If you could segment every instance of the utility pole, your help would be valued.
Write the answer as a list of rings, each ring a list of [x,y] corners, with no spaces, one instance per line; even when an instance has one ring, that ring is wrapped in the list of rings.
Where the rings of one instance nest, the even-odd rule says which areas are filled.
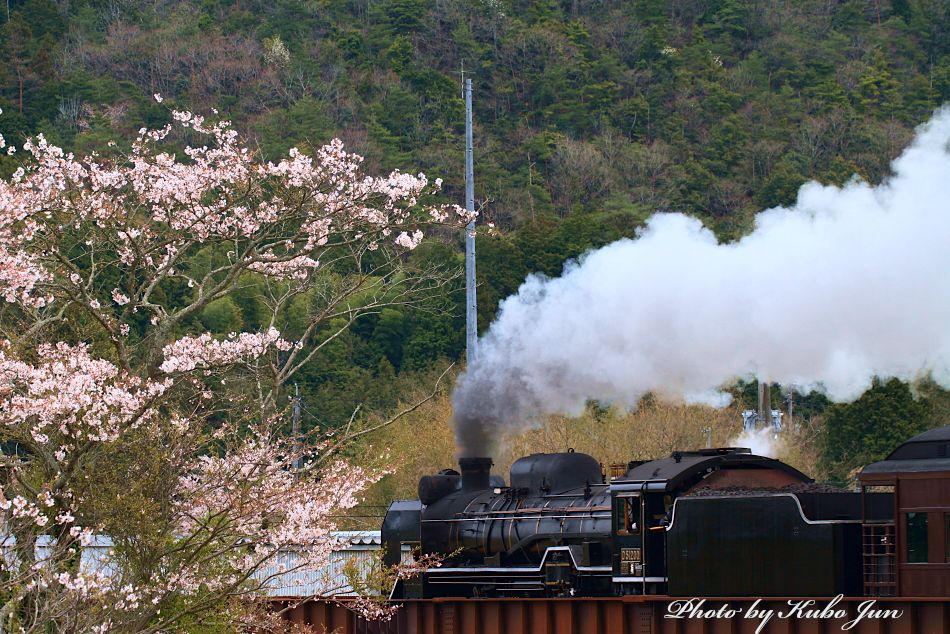
[[[795,392],[793,387],[789,386],[787,391],[788,409],[788,425],[792,426],[793,422],[794,400],[794,394]]]
[[[295,394],[293,398],[292,417],[292,433],[297,446],[300,442],[300,437],[301,431],[300,427],[301,415],[301,399],[299,393],[299,387],[295,382],[294,386],[295,390]],[[294,462],[294,469],[299,470],[302,466],[302,456],[298,456]],[[300,451],[300,447],[296,447],[296,451]]]
[[[475,264],[475,223],[474,218],[466,227],[465,253],[466,269],[466,361],[468,366],[472,365],[476,358],[477,336],[477,318]],[[463,71],[465,105],[466,109],[465,187],[465,199],[466,210],[474,213],[473,137],[472,110],[472,88],[471,79],[465,79]]]

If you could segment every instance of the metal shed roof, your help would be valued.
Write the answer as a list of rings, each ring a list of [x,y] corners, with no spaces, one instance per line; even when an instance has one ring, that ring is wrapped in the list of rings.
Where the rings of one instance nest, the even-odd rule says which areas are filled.
[[[378,553],[381,547],[380,531],[336,531],[331,534],[342,542],[340,549],[330,553],[326,564],[321,568],[312,568],[303,565],[300,549],[291,547],[282,550],[265,566],[255,572],[254,578],[263,583],[263,593],[272,597],[296,598],[334,596],[353,596],[357,593],[350,585],[352,571],[364,577],[378,567]],[[101,573],[111,578],[120,572],[112,554],[113,541],[108,535],[94,535],[89,543],[81,548],[80,570],[86,574]],[[16,556],[14,551],[15,539],[11,536],[0,535],[0,559],[11,561]],[[37,542],[37,555],[40,560],[44,559],[53,540],[48,536],[40,536]],[[403,546],[401,556],[404,562],[412,558],[409,546]]]
[[[373,531],[335,531],[333,535],[354,545],[368,545],[377,546],[381,545],[381,532],[377,530]]]

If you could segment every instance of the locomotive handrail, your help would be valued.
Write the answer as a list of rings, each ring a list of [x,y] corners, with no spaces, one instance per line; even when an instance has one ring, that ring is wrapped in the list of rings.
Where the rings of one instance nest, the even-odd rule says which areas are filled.
[[[420,522],[463,522],[477,520],[485,521],[490,520],[497,520],[501,521],[510,520],[560,519],[573,519],[577,517],[577,514],[573,515],[540,515],[494,517],[490,516],[474,517],[424,519]],[[595,514],[591,513],[588,518],[599,519],[609,519],[613,516],[609,514]]]
[[[804,512],[799,499],[794,493],[784,492],[778,493],[751,493],[743,497],[747,498],[756,497],[769,497],[773,498],[782,497],[789,497],[794,500],[802,520],[807,524],[814,525],[839,524],[862,524],[866,523],[862,519],[850,520],[843,519],[839,520],[812,520],[807,517]],[[676,505],[682,500],[719,500],[726,499],[735,500],[737,496],[725,495],[703,495],[701,496],[683,496],[677,497],[674,501],[670,516],[670,522],[666,529],[668,531],[672,530],[676,517]]]
[[[474,511],[466,512],[466,514],[471,516],[484,515],[525,513],[550,511],[553,512],[574,512],[611,511],[611,506],[591,506],[579,507],[532,507],[508,510],[486,511]]]
[[[562,497],[573,498],[577,498],[579,494],[569,493],[559,493],[555,494],[548,493],[537,496],[543,498],[558,498]],[[596,485],[591,485],[592,490],[594,487],[603,488],[607,488],[611,485],[607,484],[600,484]]]
[[[548,553],[554,551],[566,551],[570,557],[575,569],[581,572],[612,572],[612,566],[584,566],[578,564],[569,546],[553,546],[546,548],[538,567],[526,566],[510,567],[502,566],[494,567],[474,566],[452,567],[438,567],[429,569],[426,574],[433,574],[467,572],[541,572],[546,562]]]

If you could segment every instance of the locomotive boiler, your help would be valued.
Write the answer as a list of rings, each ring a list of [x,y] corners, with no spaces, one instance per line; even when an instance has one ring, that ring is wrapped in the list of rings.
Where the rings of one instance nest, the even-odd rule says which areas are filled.
[[[587,594],[603,593],[609,588],[610,554],[607,548],[611,531],[610,493],[603,480],[599,463],[587,454],[569,452],[554,454],[536,454],[519,459],[511,466],[509,486],[490,486],[489,475],[491,460],[487,458],[461,458],[457,488],[447,492],[448,484],[435,484],[425,478],[420,482],[420,501],[426,505],[421,515],[420,541],[422,553],[452,553],[451,562],[426,578],[429,596],[457,595],[460,585],[475,592],[552,594],[569,588]],[[500,570],[508,575],[504,580],[496,577]],[[582,573],[572,581],[566,577],[577,572]],[[489,584],[486,574],[495,575]],[[440,477],[454,479],[451,474]]]

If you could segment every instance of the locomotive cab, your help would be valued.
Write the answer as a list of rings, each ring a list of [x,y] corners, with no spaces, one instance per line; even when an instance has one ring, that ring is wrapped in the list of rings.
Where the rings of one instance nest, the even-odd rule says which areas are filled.
[[[660,492],[647,492],[644,487],[634,488],[617,485],[612,487],[613,543],[613,555],[612,560],[614,593],[618,595],[645,594],[664,594],[666,587],[666,553],[665,534],[668,521],[668,504],[670,497]]]

